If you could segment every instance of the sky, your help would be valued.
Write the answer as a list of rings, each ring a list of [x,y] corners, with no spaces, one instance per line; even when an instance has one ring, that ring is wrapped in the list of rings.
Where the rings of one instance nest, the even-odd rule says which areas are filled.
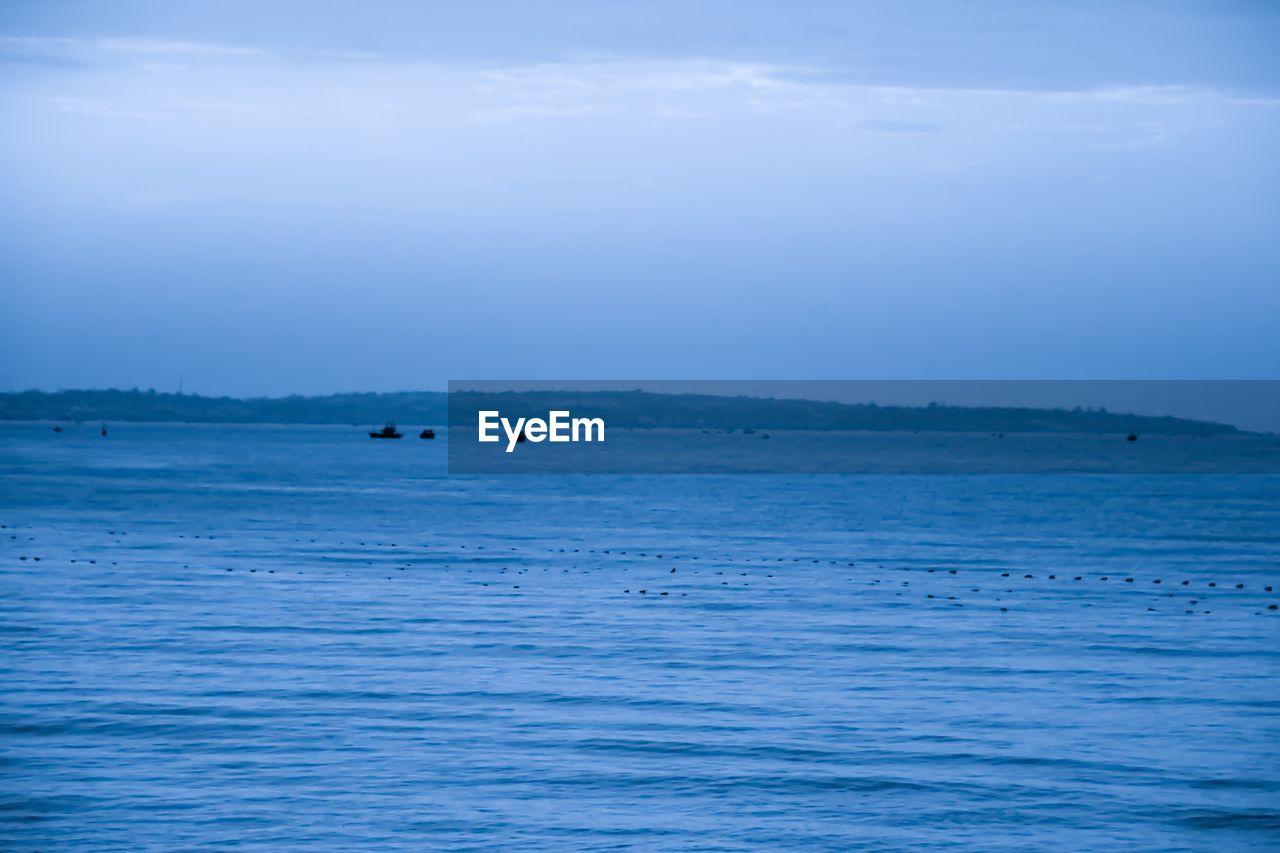
[[[1267,2],[698,2],[244,2],[6,0],[0,7],[0,389],[139,387],[236,396],[443,388],[448,378],[1139,379],[1277,378],[1280,357],[1280,4]]]

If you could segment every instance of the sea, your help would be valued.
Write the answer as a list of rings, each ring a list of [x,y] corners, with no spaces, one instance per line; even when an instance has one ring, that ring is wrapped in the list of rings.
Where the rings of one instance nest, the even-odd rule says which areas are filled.
[[[0,423],[0,848],[7,850],[901,850],[1280,850],[1280,476],[1246,474],[448,475],[444,440],[369,440],[366,426],[120,425]]]

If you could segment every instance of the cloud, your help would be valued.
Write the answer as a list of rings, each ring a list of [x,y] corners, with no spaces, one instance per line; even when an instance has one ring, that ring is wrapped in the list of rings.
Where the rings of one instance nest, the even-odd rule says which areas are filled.
[[[511,105],[496,108],[479,110],[470,114],[471,121],[481,124],[505,124],[521,120],[538,119],[556,119],[573,118],[590,115],[596,110],[588,106],[559,108],[528,105]]]
[[[864,120],[858,122],[858,126],[865,130],[882,133],[912,134],[940,132],[942,125],[934,122],[894,120]]]
[[[49,83],[44,101],[52,110],[91,117],[152,119],[165,114],[235,121],[235,112],[255,121],[274,112],[284,120],[328,117],[353,128],[365,122],[420,125],[493,124],[550,120],[586,122],[688,119],[782,121],[804,115],[816,122],[840,121],[845,128],[877,134],[938,135],[980,128],[1028,131],[1054,127],[1067,135],[1084,126],[1120,126],[1131,120],[1185,126],[1194,116],[1229,107],[1275,105],[1268,99],[1243,99],[1211,89],[1173,86],[1128,86],[1069,91],[864,85],[846,75],[822,74],[816,69],[732,60],[607,58],[533,63],[439,63],[330,55],[284,56],[250,46],[127,37],[84,39],[10,36],[0,40],[0,53],[31,65],[30,75],[38,75],[41,62],[70,72]],[[21,95],[22,82],[10,88]]]
[[[63,37],[23,36],[0,36],[0,63],[72,68],[115,67],[141,62],[160,61],[168,63],[221,63],[269,60],[274,56],[271,52],[255,47],[180,40],[111,37],[86,39]]]
[[[78,67],[30,67],[0,88],[0,123],[20,131],[0,143],[0,170],[31,185],[27,200],[89,198],[90,188],[112,203],[137,188],[149,207],[180,206],[213,192],[255,203],[326,205],[345,199],[376,205],[393,196],[414,203],[512,205],[509,188],[534,183],[575,188],[560,195],[585,209],[592,189],[617,180],[652,199],[697,186],[704,196],[750,197],[804,190],[795,205],[842,187],[883,187],[904,199],[935,183],[996,181],[1012,187],[1027,178],[1100,175],[1133,161],[1125,152],[1157,146],[1184,156],[1193,175],[1207,160],[1204,152],[1225,141],[1249,153],[1275,134],[1274,102],[1196,87],[1134,86],[1067,91],[871,85],[798,67],[736,59],[595,57],[549,62],[427,62],[372,56],[289,55],[233,45],[119,37],[87,40],[10,37],[0,42],[0,51],[55,52]],[[590,202],[605,206],[611,199],[603,193]]]
[[[224,45],[204,42],[129,38],[102,38],[90,43],[104,51],[150,55],[204,57],[263,57],[269,55],[268,51],[253,47]]]
[[[46,99],[45,103],[49,109],[57,112],[93,118],[141,120],[159,120],[172,116],[173,112],[152,110],[126,109],[118,107],[107,101],[73,97],[54,96]]]

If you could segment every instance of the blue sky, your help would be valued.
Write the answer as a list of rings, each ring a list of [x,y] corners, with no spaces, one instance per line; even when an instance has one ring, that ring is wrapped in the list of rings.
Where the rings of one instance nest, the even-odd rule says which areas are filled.
[[[0,11],[0,388],[139,386],[246,395],[442,387],[447,377],[852,378],[1275,378],[1280,360],[1280,227],[1280,3],[977,3],[316,3],[9,2]]]

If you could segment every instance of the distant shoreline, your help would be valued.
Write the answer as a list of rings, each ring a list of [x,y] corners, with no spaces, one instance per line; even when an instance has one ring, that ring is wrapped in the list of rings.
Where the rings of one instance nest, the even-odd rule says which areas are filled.
[[[0,392],[0,421],[300,425],[361,426],[386,423],[437,425],[470,423],[477,405],[490,400],[508,410],[546,410],[548,405],[565,405],[602,414],[614,427],[639,428],[854,430],[858,431],[1120,433],[1203,436],[1248,433],[1236,427],[1211,421],[1110,412],[1102,410],[932,405],[926,406],[885,406],[808,400],[616,391],[464,392],[455,396],[452,416],[446,392],[357,393],[249,399],[115,389],[105,390]]]

